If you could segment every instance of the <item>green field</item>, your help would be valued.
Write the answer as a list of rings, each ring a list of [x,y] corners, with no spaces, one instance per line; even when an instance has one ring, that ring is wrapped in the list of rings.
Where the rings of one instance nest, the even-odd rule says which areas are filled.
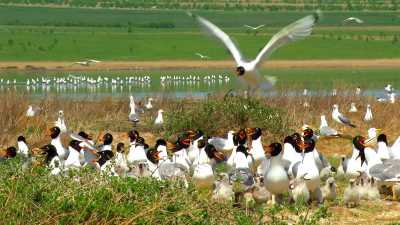
[[[216,41],[204,34],[196,23],[182,11],[113,10],[107,9],[44,8],[19,7],[0,7],[0,61],[41,61],[45,60],[58,61],[71,61],[86,58],[97,58],[103,60],[188,60],[199,59],[193,53],[198,52],[208,55],[214,60],[230,59],[228,52]],[[326,12],[311,38],[279,49],[271,59],[310,59],[397,58],[400,47],[400,27],[395,26],[400,20],[396,13],[390,12]],[[210,19],[228,32],[243,50],[243,54],[249,58],[253,58],[279,28],[309,13],[310,12],[280,12],[198,11],[197,13]],[[349,16],[358,16],[366,21],[366,26],[342,26],[340,21]],[[245,24],[255,25],[266,24],[266,28],[256,35],[247,31],[243,26]]]
[[[355,10],[398,10],[398,2],[395,0],[334,0],[304,0],[300,1],[296,0],[249,0],[243,1],[221,0],[216,0],[212,1],[206,0],[137,0],[124,1],[108,0],[97,1],[95,0],[68,0],[70,1],[54,0],[2,0],[0,3],[5,4],[13,4],[49,6],[64,7],[119,8],[144,9],[192,9],[215,10],[237,10],[260,11],[286,11],[290,10],[299,11],[316,9],[329,10],[329,11],[336,10],[354,11]]]

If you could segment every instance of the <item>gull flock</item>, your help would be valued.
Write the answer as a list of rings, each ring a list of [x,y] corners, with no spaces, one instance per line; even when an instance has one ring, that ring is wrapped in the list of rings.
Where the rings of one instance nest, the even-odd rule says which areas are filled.
[[[197,188],[213,190],[213,200],[239,202],[246,196],[259,203],[280,204],[285,201],[285,196],[289,195],[289,200],[322,203],[326,201],[335,201],[337,194],[335,178],[342,175],[349,179],[349,185],[344,192],[343,201],[349,207],[359,206],[361,200],[380,200],[380,189],[387,186],[395,190],[400,182],[400,136],[390,147],[386,135],[376,128],[369,129],[366,136],[347,137],[328,125],[327,117],[322,114],[319,129],[314,129],[305,124],[299,131],[287,136],[280,142],[270,143],[263,141],[263,130],[256,127],[227,131],[227,137],[210,137],[200,130],[188,130],[176,135],[177,139],[173,141],[157,139],[154,146],[150,146],[145,138],[136,130],[131,130],[117,140],[108,132],[99,140],[93,139],[91,135],[83,131],[75,132],[68,129],[64,113],[61,109],[57,119],[47,133],[50,142],[38,148],[31,148],[24,136],[16,137],[17,145],[1,151],[0,160],[6,160],[20,154],[25,169],[38,164],[34,161],[48,168],[50,174],[56,176],[66,176],[72,171],[78,171],[87,166],[98,172],[100,176],[127,177],[137,178],[150,177],[160,180],[169,180],[181,183],[185,189],[191,181]],[[317,148],[318,141],[324,138],[348,138],[353,142],[352,155],[342,157],[338,168],[333,167],[322,153]],[[130,113],[126,119],[134,123],[140,123],[140,115],[157,107],[153,98],[148,98],[143,109],[136,106],[134,97],[130,96],[129,101]],[[338,105],[332,105],[331,118],[337,126],[355,128],[357,127],[339,111]],[[165,120],[162,109],[158,109],[154,124],[161,127]],[[25,116],[30,117],[40,116],[40,110],[30,105]],[[228,170],[217,173],[216,166],[224,164]],[[373,113],[369,105],[365,114]],[[67,146],[61,139],[69,138]],[[397,192],[392,196],[397,200]]]
[[[73,131],[68,128],[64,113],[61,109],[57,119],[47,131],[48,143],[39,147],[32,147],[23,135],[16,137],[16,147],[12,146],[0,151],[0,162],[20,155],[24,169],[37,165],[45,166],[52,176],[66,176],[72,171],[78,171],[85,167],[91,168],[103,176],[140,178],[149,177],[160,180],[168,180],[180,182],[185,189],[191,181],[197,188],[212,190],[214,200],[238,202],[246,196],[259,203],[281,204],[287,195],[291,201],[300,201],[322,203],[326,201],[335,201],[337,194],[335,177],[342,175],[349,179],[349,183],[344,192],[344,203],[350,207],[359,205],[361,200],[380,200],[380,192],[383,187],[391,187],[393,198],[397,199],[397,190],[400,180],[400,137],[390,146],[386,135],[375,128],[369,129],[366,136],[347,137],[336,129],[329,126],[326,115],[321,115],[321,122],[318,130],[306,124],[297,132],[290,134],[279,142],[268,142],[263,139],[263,130],[257,126],[226,131],[227,137],[210,137],[200,130],[188,130],[178,134],[176,140],[170,141],[159,138],[152,147],[141,133],[135,129],[128,131],[124,137],[115,138],[110,132],[105,134],[97,141],[87,131]],[[262,59],[271,55],[274,50],[286,44],[309,36],[319,15],[309,15],[284,28],[274,36],[253,61],[245,61],[237,48],[225,33],[209,21],[199,16],[192,16],[207,30],[221,40],[230,51],[237,65],[236,72],[250,86],[258,88],[270,88],[273,84],[272,79],[260,76],[257,69]],[[97,85],[107,84],[112,85],[142,83],[151,83],[151,76],[135,76],[110,78],[105,76],[92,77],[68,75],[64,77],[26,79],[25,87],[32,87],[54,85]],[[349,138],[352,143],[351,155],[342,157],[338,168],[333,167],[316,146],[322,138]],[[135,124],[141,122],[140,117],[146,110],[157,109],[157,114],[154,124],[161,127],[165,121],[163,109],[158,109],[152,98],[148,99],[143,109],[136,106],[134,97],[130,95],[129,102],[130,111],[126,119]],[[212,80],[220,82],[229,82],[229,76],[215,75],[202,78],[198,76],[174,76],[166,75],[160,77],[160,83],[187,81],[196,82]],[[330,117],[336,126],[357,129],[356,125],[340,110],[339,105],[333,104]],[[395,103],[395,96],[392,87],[388,85],[385,89],[387,96],[376,101]],[[40,116],[41,109],[30,105],[26,112],[26,117],[30,118]],[[367,104],[364,120],[367,124],[374,119],[372,107]],[[17,85],[18,81],[0,80],[0,85]],[[353,113],[359,111],[353,102],[346,113]],[[226,166],[226,172],[218,173],[216,167],[222,164]],[[357,87],[356,95],[360,95],[361,89]],[[339,95],[338,90],[333,90],[334,96]],[[309,94],[306,89],[303,94],[306,98]],[[62,139],[68,139],[68,144],[63,143]]]

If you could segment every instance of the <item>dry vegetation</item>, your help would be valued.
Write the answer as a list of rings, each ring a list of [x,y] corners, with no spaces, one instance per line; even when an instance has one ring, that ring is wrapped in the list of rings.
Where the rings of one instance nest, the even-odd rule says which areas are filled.
[[[237,224],[252,224],[256,221],[271,219],[271,215],[277,216],[272,224],[286,224],[281,222],[299,218],[306,213],[305,208],[289,206],[279,209],[268,207],[259,207],[250,211],[208,202],[209,193],[199,193],[191,189],[183,192],[179,188],[179,196],[172,193],[177,193],[175,187],[164,184],[157,185],[151,181],[106,181],[101,188],[97,185],[100,180],[93,183],[93,175],[89,175],[80,181],[81,185],[76,185],[75,181],[62,179],[56,182],[36,171],[37,178],[29,178],[28,175],[9,170],[4,176],[0,188],[3,193],[0,198],[6,200],[0,208],[12,206],[27,214],[18,217],[17,224],[26,220],[25,216],[30,215],[36,223],[47,224],[61,223],[68,224],[86,222],[90,224],[102,224],[135,223],[150,224],[154,222],[180,223]],[[199,112],[199,119],[208,135],[224,135],[228,128],[238,128],[244,126],[261,126],[264,130],[264,143],[282,139],[283,136],[297,130],[305,123],[315,128],[319,127],[319,115],[326,114],[330,125],[349,135],[366,134],[366,130],[370,127],[382,128],[392,142],[399,134],[399,103],[391,104],[377,103],[374,98],[350,96],[344,97],[301,97],[285,96],[283,89],[278,96],[258,99],[246,99],[239,97],[213,96],[206,100],[190,99],[175,100],[171,99],[158,99],[155,103],[156,109],[145,113],[141,124],[136,127],[143,135],[151,146],[157,137],[175,138],[171,131],[182,128],[171,122],[173,116],[184,122],[188,121],[187,115],[174,113],[180,110],[189,110],[193,113]],[[68,127],[75,131],[83,129],[97,137],[106,132],[112,132],[116,140],[126,142],[124,134],[134,126],[126,120],[129,110],[127,99],[119,99],[107,98],[96,101],[63,99],[51,95],[41,100],[31,99],[24,95],[9,92],[0,99],[0,112],[3,118],[0,122],[2,132],[0,142],[3,147],[15,144],[17,135],[25,135],[30,146],[36,147],[50,141],[44,133],[56,119],[58,110],[64,110]],[[344,208],[340,198],[335,202],[327,204],[328,212],[324,208],[312,207],[309,217],[303,224],[349,224],[353,223],[374,224],[394,224],[400,220],[399,203],[384,200],[379,202],[363,202],[360,207],[353,209]],[[333,163],[337,163],[337,156],[351,152],[351,142],[345,139],[320,140],[317,148],[332,158]],[[350,116],[358,128],[352,129],[334,124],[330,118],[331,106],[336,103],[340,105],[341,111]],[[266,122],[250,116],[241,114],[244,105],[268,113],[279,113],[278,127]],[[164,127],[156,127],[152,124],[158,108],[163,108],[166,112]],[[43,108],[38,116],[30,119],[26,118],[25,113],[29,103]],[[223,113],[210,112],[209,118],[202,112],[202,105],[217,107],[229,106]],[[372,105],[374,120],[368,124],[362,121],[367,103]],[[355,102],[360,112],[352,114],[348,113],[350,102]],[[342,193],[348,182],[339,179],[339,193]],[[33,192],[24,191],[19,186],[32,185]],[[32,201],[33,206],[22,206],[18,201]],[[244,119],[235,125],[230,125],[232,118]],[[57,199],[59,206],[53,206],[46,201]],[[83,192],[86,200],[79,200],[78,189]],[[62,190],[56,188],[60,181],[66,188]],[[309,108],[302,107],[305,100],[311,104]],[[20,192],[26,194],[12,200]],[[236,116],[223,118],[230,113]],[[6,211],[8,216],[12,216],[10,211]],[[143,188],[153,186],[153,189]],[[119,203],[113,206],[114,201]]]

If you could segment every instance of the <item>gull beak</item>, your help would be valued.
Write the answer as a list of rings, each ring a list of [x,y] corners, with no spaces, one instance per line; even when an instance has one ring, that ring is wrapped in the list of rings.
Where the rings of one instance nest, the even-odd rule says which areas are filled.
[[[375,128],[376,132],[380,133],[382,130],[383,129],[377,128],[376,129]]]
[[[156,152],[155,157],[158,161],[159,160],[161,159],[160,154],[160,152]]]
[[[247,135],[253,135],[255,133],[256,129],[254,128],[246,128],[245,130]]]
[[[364,145],[365,147],[374,148],[374,144],[373,141],[377,138],[373,137],[375,138],[371,138],[364,141]]]
[[[130,136],[126,133],[124,133],[120,136],[124,139],[128,139],[129,137]],[[90,136],[89,134],[89,138],[93,138]]]
[[[213,153],[215,159],[219,160],[220,161],[224,161],[225,159],[225,155],[223,153],[216,151]]]
[[[191,139],[188,138],[183,140],[182,139],[182,143],[186,145],[190,145]]]
[[[191,140],[192,139],[196,136],[196,132],[195,132],[191,130],[190,130],[188,131],[187,132],[188,136]]]
[[[45,133],[46,136],[50,136],[52,133],[51,129],[47,129]]]
[[[264,153],[265,155],[270,157],[271,156],[271,152],[272,150],[270,146],[268,144],[267,146],[263,146],[264,150]]]
[[[172,142],[167,142],[167,147],[166,145],[167,149],[168,150],[172,150],[176,148],[176,144],[170,143]]]
[[[33,148],[32,151],[33,155],[40,155],[44,154],[44,153],[43,149],[39,148]]]

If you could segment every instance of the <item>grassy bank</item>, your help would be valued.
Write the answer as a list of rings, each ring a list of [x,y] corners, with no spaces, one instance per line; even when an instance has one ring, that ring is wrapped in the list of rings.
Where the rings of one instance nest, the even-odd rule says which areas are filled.
[[[98,58],[104,60],[177,60],[199,59],[194,53],[199,52],[209,56],[214,60],[232,59],[222,45],[202,33],[198,24],[186,15],[185,11],[174,10],[170,11],[160,10],[151,11],[140,10],[92,9],[66,8],[0,7],[0,61],[72,61],[87,58]],[[325,12],[312,37],[306,40],[279,49],[271,59],[354,59],[397,58],[400,45],[399,30],[396,26],[400,20],[396,13],[390,12]],[[238,44],[247,58],[253,58],[278,29],[312,12],[251,12],[229,11],[195,11],[199,14],[209,19],[227,31]],[[343,26],[340,21],[351,16],[356,16],[361,18],[365,21],[365,25],[353,26],[355,25]],[[243,28],[244,24],[254,25],[265,24],[266,26],[256,35]]]
[[[347,209],[343,203],[343,191],[348,183],[338,178],[338,200],[326,203],[322,206],[313,206],[286,204],[279,207],[273,207],[269,205],[251,205],[246,208],[244,203],[241,208],[233,207],[231,203],[219,203],[211,200],[211,192],[204,190],[196,190],[191,184],[187,190],[175,183],[165,183],[147,179],[137,180],[129,178],[103,178],[93,171],[85,170],[81,173],[63,177],[49,176],[45,170],[41,168],[23,171],[18,159],[0,163],[0,210],[0,220],[5,224],[152,224],[156,223],[169,224],[317,224],[347,224],[352,223],[375,224],[394,224],[399,221],[398,212],[400,204],[384,200],[376,202],[363,201],[360,206],[354,209]],[[228,129],[250,126],[258,126],[263,128],[263,142],[268,143],[281,140],[284,136],[297,130],[304,122],[316,128],[319,124],[319,115],[326,114],[330,125],[349,135],[365,134],[368,127],[378,127],[388,134],[391,144],[396,137],[400,128],[396,121],[399,116],[398,104],[380,104],[369,98],[345,97],[290,97],[283,93],[275,98],[246,99],[238,97],[211,96],[205,100],[186,99],[182,100],[170,99],[156,99],[154,110],[145,112],[142,116],[142,122],[136,127],[149,144],[153,145],[157,137],[165,137],[170,140],[176,139],[176,134],[183,130],[201,128],[208,135],[224,135]],[[98,139],[105,132],[112,132],[115,142],[128,142],[125,133],[134,127],[127,122],[128,108],[128,101],[108,98],[95,101],[63,99],[55,96],[33,101],[28,100],[26,96],[15,93],[7,93],[0,99],[2,119],[0,123],[3,132],[0,141],[2,147],[15,145],[16,137],[21,134],[25,135],[31,148],[41,146],[51,141],[44,134],[46,129],[52,126],[58,110],[64,109],[68,128],[75,131],[83,129]],[[345,139],[320,139],[317,148],[328,156],[336,167],[339,155],[349,153],[352,149],[350,141]],[[333,103],[338,103],[342,109],[358,127],[351,129],[332,123],[329,116],[330,108]],[[29,119],[24,116],[28,104],[33,104],[42,108],[38,116]],[[374,120],[368,124],[362,121],[366,103],[371,103],[374,114]],[[161,126],[153,126],[157,108],[165,109],[165,124]],[[356,102],[361,112],[349,115],[347,108],[350,102]],[[310,108],[305,108],[301,105],[306,99],[310,104]]]

